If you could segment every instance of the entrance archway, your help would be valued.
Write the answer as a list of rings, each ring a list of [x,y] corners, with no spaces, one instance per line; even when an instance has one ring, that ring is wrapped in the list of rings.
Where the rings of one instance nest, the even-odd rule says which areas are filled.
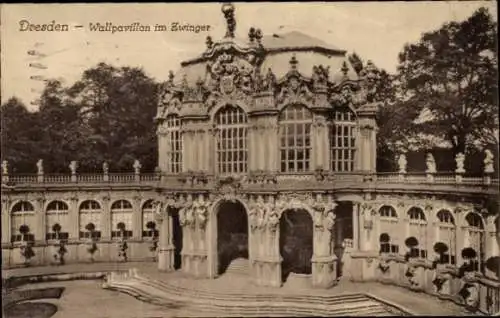
[[[346,251],[353,247],[346,244],[353,241],[353,206],[352,202],[348,201],[340,201],[335,209],[335,214],[336,216],[333,234],[334,252],[338,259],[338,277],[342,276],[344,265],[350,260],[346,258]]]
[[[249,257],[248,234],[248,219],[245,207],[238,201],[224,201],[219,204],[217,215],[217,274],[222,275],[234,261],[247,265]],[[247,266],[243,266],[242,270],[246,270]]]
[[[313,221],[309,213],[303,209],[296,209],[294,210],[287,210],[282,213],[280,220],[280,235],[279,242],[280,252],[282,259],[282,281],[285,282],[291,273],[302,274],[312,274],[312,265],[311,261],[313,254]]]
[[[182,228],[180,224],[179,215],[179,209],[168,207],[169,213],[171,216],[171,224],[172,228],[171,232],[172,238],[172,243],[174,246],[174,269],[177,270],[182,267],[182,253],[181,255],[183,244],[183,237]]]

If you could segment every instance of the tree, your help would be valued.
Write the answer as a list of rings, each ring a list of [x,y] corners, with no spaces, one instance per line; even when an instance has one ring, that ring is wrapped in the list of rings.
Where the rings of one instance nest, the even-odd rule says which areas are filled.
[[[376,117],[378,129],[377,136],[377,171],[394,171],[395,167],[394,158],[400,144],[406,145],[413,134],[413,127],[412,122],[418,114],[414,109],[408,109],[399,101],[400,93],[399,81],[396,75],[392,75],[383,69],[379,69],[369,60],[365,63],[359,55],[353,53],[347,57],[360,77],[364,71],[371,70],[375,75],[375,87],[373,101],[380,104]]]
[[[82,79],[74,84],[68,92],[74,102],[80,106],[83,123],[83,133],[87,136],[85,148],[85,152],[81,154],[81,163],[82,169],[100,169],[102,162],[107,161],[111,163],[111,167],[120,171],[130,171],[134,158],[141,158],[144,168],[152,171],[156,166],[157,156],[156,131],[153,119],[156,113],[158,84],[146,75],[142,69],[126,67],[116,68],[101,62],[96,67],[86,70],[83,74]]]
[[[41,149],[38,144],[40,140],[39,130],[36,114],[30,113],[24,104],[14,96],[0,107],[1,127],[1,134],[2,138],[1,147],[1,159],[9,161],[12,172],[36,172],[36,160],[39,156]]]
[[[67,98],[66,90],[59,81],[49,81],[46,85],[41,95],[39,109],[37,115],[40,127],[41,142],[39,146],[42,150],[40,157],[46,164],[46,169],[51,172],[68,173],[68,164],[73,160],[78,160],[77,156],[80,150],[84,148],[85,136],[82,136],[79,112],[79,107]],[[53,146],[58,144],[58,148]]]
[[[462,153],[473,147],[497,144],[498,122],[497,71],[496,24],[487,9],[481,8],[465,21],[445,23],[440,29],[423,34],[418,43],[406,45],[400,54],[398,70],[404,94],[403,101],[407,110],[417,110],[420,115],[426,117],[417,124],[417,128],[448,142],[452,148],[453,154]]]

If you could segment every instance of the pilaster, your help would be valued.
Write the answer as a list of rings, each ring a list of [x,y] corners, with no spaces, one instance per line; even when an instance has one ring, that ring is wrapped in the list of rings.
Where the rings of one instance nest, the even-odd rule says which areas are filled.
[[[143,219],[142,218],[142,211],[141,204],[142,200],[141,196],[137,195],[133,197],[133,220],[132,224],[133,238],[136,239],[141,239],[142,235],[143,224],[142,223]]]
[[[103,202],[101,221],[101,240],[106,241],[110,240],[111,238],[111,222],[110,201],[110,195],[106,195],[102,197],[102,204]]]
[[[174,261],[173,256],[173,248],[170,243],[171,229],[171,218],[161,203],[156,203],[160,205],[160,206],[157,210],[156,220],[158,221],[160,226],[158,246],[158,269],[161,271],[168,271],[173,269],[173,265]]]
[[[70,240],[79,240],[80,223],[79,206],[79,201],[77,195],[73,195],[68,199],[69,203],[69,212],[68,210],[69,217],[71,221],[72,226],[71,227],[68,234]]]
[[[1,221],[2,221],[1,231],[2,235],[2,241],[0,242],[4,243],[2,244],[9,243],[11,239],[11,213],[10,208],[11,200],[5,195],[6,196],[2,196],[2,207],[1,211],[2,215]]]
[[[35,241],[45,241],[46,233],[46,214],[44,208],[46,200],[46,199],[42,197],[38,197],[37,199],[36,197],[35,219],[36,225],[34,231],[35,237]]]

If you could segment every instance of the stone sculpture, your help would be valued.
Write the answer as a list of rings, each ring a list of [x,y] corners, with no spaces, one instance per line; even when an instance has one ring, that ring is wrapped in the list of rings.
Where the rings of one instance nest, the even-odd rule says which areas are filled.
[[[428,152],[426,160],[427,168],[426,172],[429,173],[436,173],[436,165],[435,160],[432,154]]]
[[[487,149],[486,151],[485,149],[484,169],[484,172],[487,173],[493,173],[494,171],[493,161],[494,157],[491,151]]]
[[[403,174],[407,172],[407,162],[406,155],[403,153],[399,155],[398,163],[399,169],[399,173],[403,173]]]
[[[2,163],[2,174],[4,175],[8,175],[8,161],[4,160]]]
[[[77,166],[77,161],[71,161],[71,162],[69,166],[72,175],[76,174]]]
[[[41,159],[40,158],[37,162],[37,167],[38,173],[39,175],[43,175],[44,174],[43,165],[43,160]]]
[[[142,166],[139,160],[135,160],[133,166],[135,174],[139,174],[140,172],[140,168],[141,170]]]
[[[464,167],[465,155],[462,153],[458,153],[455,158],[456,164],[456,172],[459,173],[464,173],[465,171]]]

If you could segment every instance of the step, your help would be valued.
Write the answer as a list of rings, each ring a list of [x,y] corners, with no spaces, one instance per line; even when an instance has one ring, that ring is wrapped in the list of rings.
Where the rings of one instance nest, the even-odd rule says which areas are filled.
[[[244,275],[248,275],[250,271],[249,261],[246,259],[242,258],[238,258],[238,259],[233,260],[228,267],[225,272],[225,274],[233,274]]]
[[[264,304],[260,303],[247,302],[241,303],[241,299],[237,305],[222,299],[205,299],[200,303],[192,303],[182,302],[183,310],[190,308],[193,310],[203,310],[204,314],[208,310],[211,312],[222,312],[225,314],[239,316],[243,315],[248,316],[260,316],[264,315],[277,316],[288,315],[299,316],[307,316],[314,314],[321,316],[358,315],[362,315],[381,314],[385,315],[390,314],[381,304],[364,300],[357,305],[351,304],[338,304],[337,307],[323,308],[316,307],[310,308],[303,308],[305,304],[293,304],[288,301],[284,302],[278,302],[268,299],[268,303]],[[118,282],[114,287],[132,295],[137,298],[142,299],[149,299],[150,302],[158,303],[166,303],[161,301],[163,296],[168,297],[161,291],[156,290],[155,287],[150,286],[136,282]],[[170,301],[166,304],[173,307],[176,302]],[[192,295],[184,295],[184,297],[194,299]],[[159,294],[164,294],[160,297],[153,296],[152,294]],[[143,294],[142,297],[137,294]],[[307,302],[307,299],[302,300]]]

